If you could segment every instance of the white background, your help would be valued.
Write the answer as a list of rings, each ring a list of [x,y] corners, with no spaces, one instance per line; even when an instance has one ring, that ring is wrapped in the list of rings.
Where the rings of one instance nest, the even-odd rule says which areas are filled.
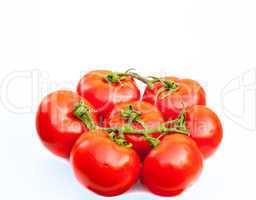
[[[206,162],[202,176],[196,184],[179,197],[172,199],[193,200],[241,199],[252,200],[256,198],[255,186],[256,172],[256,116],[256,72],[256,6],[254,2],[245,0],[237,1],[231,0],[200,1],[140,0],[106,0],[102,1],[70,0],[9,0],[0,2],[0,70],[1,92],[0,117],[0,199],[8,200],[25,199],[56,199],[67,200],[104,199],[81,187],[74,178],[68,163],[52,155],[42,146],[37,137],[34,122],[36,108],[39,100],[50,91],[62,88],[74,89],[81,74],[92,69],[109,69],[121,71],[133,66],[146,75],[161,75],[166,74],[181,77],[188,77],[197,80],[203,84],[207,92],[208,105],[218,113],[224,125],[224,140],[217,154]],[[160,198],[146,192],[139,185],[127,193],[114,199],[144,199],[151,200]]]

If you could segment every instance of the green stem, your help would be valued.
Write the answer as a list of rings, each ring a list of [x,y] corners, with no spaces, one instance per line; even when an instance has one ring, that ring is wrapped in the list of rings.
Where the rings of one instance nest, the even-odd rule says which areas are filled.
[[[80,119],[86,126],[90,130],[99,129],[108,132],[110,139],[118,144],[127,147],[133,146],[125,139],[125,134],[134,134],[143,135],[145,139],[149,142],[152,147],[156,147],[160,142],[160,138],[164,136],[170,132],[174,132],[182,134],[188,135],[188,130],[186,129],[185,118],[185,114],[183,111],[180,115],[178,119],[172,120],[161,124],[155,128],[149,129],[140,118],[140,113],[133,110],[132,106],[127,107],[120,115],[131,122],[125,125],[121,127],[107,128],[103,128],[96,125],[91,115],[91,111],[85,103],[80,102],[78,106],[74,109],[73,114],[76,118]],[[133,128],[132,123],[134,120],[141,125],[143,129],[137,129]],[[162,133],[157,139],[149,135],[155,133]],[[175,125],[169,129],[167,126],[170,125]],[[116,133],[120,133],[117,137]]]
[[[174,81],[168,80],[164,80],[158,77],[151,76],[147,78],[142,76],[139,74],[135,72],[132,71],[136,69],[131,68],[126,71],[122,73],[116,72],[112,72],[108,74],[104,77],[105,80],[111,84],[116,83],[121,83],[121,79],[122,80],[129,76],[142,82],[148,85],[148,87],[152,90],[154,87],[154,83],[158,83],[156,82],[162,83],[163,86],[159,89],[158,88],[157,96],[161,93],[165,91],[167,91],[167,93],[161,98],[166,98],[164,97],[168,96],[179,87],[177,83]]]
[[[161,93],[165,91],[166,89],[169,92],[168,95],[174,91],[178,88],[178,84],[174,81],[168,80],[164,80],[158,77],[151,76],[147,78],[144,77],[137,73],[131,71],[135,69],[129,69],[122,75],[129,75],[135,79],[136,79],[148,85],[151,90],[154,88],[154,83],[155,83],[159,82],[163,84],[163,85],[162,89],[161,87],[159,93]]]
[[[150,89],[153,89],[154,85],[152,84],[155,83],[151,80],[147,78],[142,76],[139,74],[135,72],[131,72],[136,69],[130,68],[132,69],[128,69],[125,73],[122,73],[130,76],[133,77],[133,78],[138,80],[148,85]]]
[[[125,77],[129,76],[142,82],[148,85],[151,90],[154,88],[154,83],[159,82],[163,84],[163,89],[164,87],[166,91],[167,90],[171,92],[175,90],[178,86],[174,81],[170,81],[164,80],[158,77],[151,76],[147,78],[142,76],[139,74],[135,72],[132,71],[136,69],[131,68],[122,73],[116,72],[112,72],[106,75],[104,78],[106,81],[112,84],[113,83],[120,83],[122,79],[125,79]]]
[[[160,143],[160,138],[171,132],[174,132],[186,135],[188,135],[188,131],[185,129],[179,129],[175,127],[173,128],[166,128],[163,123],[156,128],[152,129],[135,129],[130,125],[128,124],[122,127],[108,128],[100,128],[103,130],[109,133],[117,132],[125,134],[132,134],[143,135],[144,137],[150,144],[153,148],[159,145]],[[151,137],[150,134],[156,133],[158,132],[163,133],[157,138]],[[121,140],[123,143],[123,140],[126,141],[125,138],[121,137],[123,139]],[[125,145],[128,143],[124,143]]]
[[[156,128],[152,129],[134,129],[132,126],[126,125],[122,127],[108,128],[99,128],[107,132],[117,132],[121,131],[126,134],[140,134],[142,135],[147,134],[151,134],[159,132],[162,133],[166,133],[173,132],[182,134],[187,135],[188,135],[188,131],[186,130],[175,128],[164,128],[164,129],[160,126]]]
[[[129,71],[128,70],[127,74],[135,79],[136,79],[148,85],[150,89],[153,89],[153,82],[150,80],[142,76],[137,73]]]

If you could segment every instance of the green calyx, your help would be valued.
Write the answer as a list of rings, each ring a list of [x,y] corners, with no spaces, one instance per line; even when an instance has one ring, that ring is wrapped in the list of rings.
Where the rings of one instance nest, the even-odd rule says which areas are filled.
[[[186,135],[189,135],[189,132],[187,128],[186,129],[186,124],[185,113],[186,112],[182,111],[177,119],[171,120],[164,123],[159,126],[159,132],[162,133],[158,138],[159,139],[166,135],[167,134],[171,132],[178,133]]]
[[[133,107],[131,106],[133,105],[130,105],[128,106],[122,111],[121,112],[122,119],[123,118],[127,120],[128,120],[128,124],[130,124],[134,121],[136,121],[140,119],[141,113],[142,112],[135,111]]]
[[[127,120],[127,125],[125,125],[124,129],[120,131],[122,131],[126,133],[127,131],[129,132],[133,130],[132,126],[130,125],[134,122],[136,122],[141,125],[144,129],[144,130],[147,130],[148,129],[146,125],[143,120],[140,119],[142,113],[135,110],[132,105],[128,105],[122,112],[121,110],[121,115],[123,119]],[[159,140],[147,134],[147,132],[145,131],[143,134],[145,139],[149,142],[152,147],[153,147],[157,146],[160,142]]]
[[[157,95],[158,97],[161,93],[166,92],[161,98],[162,99],[163,99],[171,94],[178,89],[179,85],[174,81],[170,80],[164,80],[160,78],[152,76],[149,78],[153,79],[151,81],[152,83],[156,83],[158,82],[162,84],[163,86],[158,89],[157,91]]]
[[[120,83],[121,81],[121,80],[125,79],[126,75],[120,73],[114,72],[110,72],[112,73],[107,74],[104,78],[107,82],[112,84],[115,83]]]
[[[131,148],[132,146],[132,144],[127,141],[123,136],[117,136],[115,132],[110,132],[109,134],[109,138],[117,144],[123,146],[127,148]]]
[[[183,110],[180,114],[179,118],[178,119],[180,120],[177,120],[174,127],[178,127],[180,130],[187,131],[186,124],[185,112]]]
[[[148,141],[151,147],[154,148],[160,144],[160,142],[159,138],[155,138],[148,135],[149,134],[144,134],[144,138]]]
[[[89,129],[87,130],[92,130],[96,128],[96,125],[93,119],[91,114],[91,110],[89,108],[84,102],[80,102],[75,108],[73,112],[73,115],[77,118],[81,120],[86,126]]]

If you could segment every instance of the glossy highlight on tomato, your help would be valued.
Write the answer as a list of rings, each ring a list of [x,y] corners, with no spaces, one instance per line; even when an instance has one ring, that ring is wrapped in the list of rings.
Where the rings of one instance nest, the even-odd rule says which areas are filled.
[[[154,83],[153,87],[151,90],[148,85],[144,91],[143,100],[152,104],[156,105],[166,119],[172,118],[173,119],[177,118],[182,110],[188,107],[195,105],[206,105],[206,96],[204,90],[199,83],[193,80],[189,79],[181,79],[174,77],[166,77],[162,80],[175,84],[175,88],[164,88],[164,84],[162,82],[158,82]],[[163,91],[159,93],[159,90]]]
[[[116,73],[108,70],[96,70],[88,73],[82,77],[78,84],[77,89],[78,94],[86,99],[95,107],[98,112],[100,116],[105,117],[111,110],[115,104],[123,102],[127,102],[141,99],[140,98],[140,92],[135,82],[132,77],[128,76],[119,77]]]
[[[109,139],[106,132],[97,130],[91,132],[87,134],[82,135],[76,143],[72,150],[71,157],[71,162],[74,173],[77,178],[82,185],[87,188],[101,195],[106,196],[115,196],[123,193],[132,187],[136,182],[140,173],[141,165],[140,159],[136,153],[133,149],[124,147],[117,144]]]
[[[73,116],[73,111],[76,105],[83,101],[92,111],[95,109],[88,102],[77,94],[71,91],[63,90],[61,91],[57,91],[50,94],[44,98],[39,106],[36,117],[36,126],[38,135],[41,141],[44,145],[49,150],[56,155],[67,159],[69,158],[70,152],[73,146],[76,141],[83,133],[88,131],[87,127],[79,120]],[[96,123],[99,121],[95,112],[92,112],[91,112],[92,117]]]
[[[179,134],[167,135],[162,141],[160,145],[153,149],[145,159],[142,172],[142,183],[152,192],[158,195],[163,196],[175,196],[181,193],[195,182],[200,175],[203,167],[203,157],[196,144],[192,139],[187,136]]]

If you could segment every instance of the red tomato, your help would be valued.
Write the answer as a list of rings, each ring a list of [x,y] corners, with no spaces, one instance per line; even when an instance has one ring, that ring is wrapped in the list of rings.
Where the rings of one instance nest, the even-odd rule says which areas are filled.
[[[129,120],[130,119],[122,116],[122,112],[130,106],[131,106],[134,111],[139,114],[139,120],[142,121],[145,126],[150,129],[154,129],[158,127],[160,124],[164,122],[162,115],[157,108],[149,103],[145,102],[133,101],[135,102],[116,104],[114,108],[109,114],[106,118],[104,122],[104,126],[112,128],[119,127],[123,126],[128,123]],[[142,160],[144,159],[144,158],[149,152],[152,149],[149,143],[145,138],[143,135],[135,134],[125,134],[125,139],[130,143],[134,146],[133,147],[139,155]],[[135,120],[133,120],[131,124],[132,128],[140,130],[145,128],[142,125]],[[149,135],[155,138],[159,136],[161,134],[156,132]]]
[[[176,83],[173,85],[169,85],[171,87],[169,90],[165,87],[163,83],[159,82],[154,83],[153,89],[151,89],[147,86],[144,93],[143,97],[143,101],[146,101],[152,104],[155,104],[162,113],[165,119],[172,118],[177,118],[181,111],[185,108],[189,107],[193,105],[205,105],[206,103],[205,93],[203,89],[200,84],[193,80],[189,79],[180,79],[173,77],[166,77],[162,79],[171,83]],[[159,88],[165,88],[165,90],[159,93]]]
[[[38,134],[43,144],[53,153],[57,155],[65,158],[69,158],[70,152],[76,140],[80,137],[82,133],[88,131],[87,127],[79,120],[74,117],[72,113],[76,105],[78,105],[82,100],[90,109],[94,110],[89,103],[77,94],[73,92],[69,91],[57,91],[50,94],[44,98],[39,107],[37,112],[36,121],[36,126]],[[97,122],[97,118],[95,113],[91,113],[94,120]]]
[[[194,140],[197,144],[204,157],[207,158],[213,154],[217,149],[221,142],[223,133],[222,126],[220,121],[217,115],[211,110],[205,106],[196,105],[189,108],[186,111],[186,126],[189,131],[190,135]]]
[[[197,146],[194,141],[187,136],[179,134],[167,135],[161,142],[160,145],[153,149],[145,159],[142,174],[142,181],[145,186],[151,191],[156,194],[162,196],[173,196],[177,195],[181,193],[188,187],[198,178],[201,173],[203,166],[203,159],[201,154]]]
[[[122,102],[127,102],[140,99],[140,92],[134,80],[130,76],[118,77],[117,74],[107,70],[95,70],[97,71],[92,71],[82,77],[77,87],[77,92],[86,99],[96,108],[100,115],[104,117],[112,109],[114,104]]]
[[[81,184],[91,190],[101,195],[108,196],[113,196],[121,194],[128,190],[132,186],[136,183],[140,172],[141,164],[138,156],[133,149],[128,148],[118,145],[107,137],[107,133],[97,130],[86,134],[82,135],[77,142],[72,150],[71,157],[71,162],[75,175]]]

